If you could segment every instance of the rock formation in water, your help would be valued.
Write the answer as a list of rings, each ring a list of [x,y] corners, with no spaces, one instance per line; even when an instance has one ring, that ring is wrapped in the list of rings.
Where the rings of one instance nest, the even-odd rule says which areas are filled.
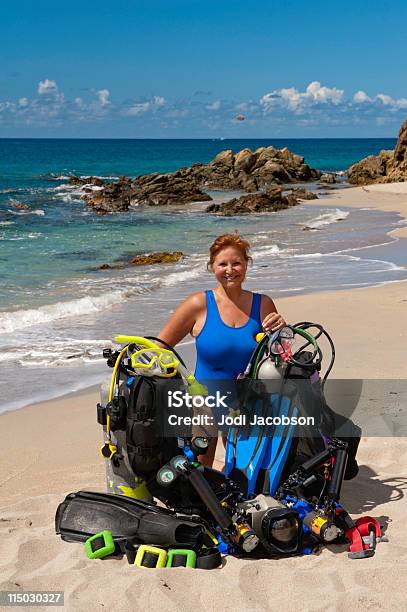
[[[407,180],[407,119],[402,125],[399,131],[397,144],[394,151],[383,150],[376,156],[369,156],[354,164],[348,170],[348,179],[350,183],[357,185],[365,185],[373,183],[377,183],[402,182]]]
[[[204,190],[242,190],[248,193],[254,193],[260,190],[266,191],[276,184],[313,181],[321,177],[321,173],[304,163],[304,158],[291,152],[287,148],[279,149],[270,146],[260,148],[254,151],[247,148],[235,154],[230,150],[222,151],[209,164],[194,164],[189,168],[182,168],[176,172],[163,174],[155,173],[138,177],[133,180],[126,177],[120,177],[119,182],[107,183],[96,177],[70,177],[70,184],[80,186],[85,193],[81,197],[97,214],[105,214],[112,212],[121,212],[138,205],[159,206],[175,204],[180,205],[192,202],[207,201],[212,199]]]

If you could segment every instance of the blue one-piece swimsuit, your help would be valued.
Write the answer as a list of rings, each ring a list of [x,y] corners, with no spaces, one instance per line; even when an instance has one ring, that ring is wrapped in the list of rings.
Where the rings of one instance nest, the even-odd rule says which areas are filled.
[[[196,380],[203,382],[210,380],[228,380],[235,379],[239,373],[243,373],[256,346],[255,335],[262,331],[260,313],[261,295],[253,292],[252,305],[248,321],[245,325],[235,328],[225,324],[221,318],[212,289],[206,290],[206,320],[203,328],[196,338],[197,359],[195,373]]]

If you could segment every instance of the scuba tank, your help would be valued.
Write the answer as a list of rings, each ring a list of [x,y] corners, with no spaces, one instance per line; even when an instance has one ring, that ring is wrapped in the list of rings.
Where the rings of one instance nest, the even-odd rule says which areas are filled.
[[[287,327],[282,330],[272,335],[267,344],[267,347],[261,360],[257,365],[256,370],[256,377],[261,380],[280,380],[285,377],[287,371],[288,363],[292,356],[291,346],[294,338],[293,332],[291,328]],[[257,336],[264,336],[262,333]]]
[[[260,363],[257,373],[259,380],[279,380],[284,377],[284,372],[286,368],[285,364],[277,364],[269,358]]]

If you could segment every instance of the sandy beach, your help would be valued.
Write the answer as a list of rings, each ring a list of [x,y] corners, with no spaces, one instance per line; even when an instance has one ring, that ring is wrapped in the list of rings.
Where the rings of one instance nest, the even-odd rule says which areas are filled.
[[[355,561],[348,559],[345,546],[328,546],[318,555],[275,560],[242,561],[227,556],[223,568],[209,572],[187,569],[144,571],[128,566],[125,560],[88,561],[81,545],[65,543],[55,535],[53,523],[56,507],[67,493],[81,489],[104,490],[104,466],[99,454],[101,432],[96,420],[97,388],[92,389],[0,415],[3,451],[0,466],[0,590],[64,590],[66,610],[86,610],[90,609],[187,611],[194,607],[210,610],[275,610],[344,611],[350,609],[405,610],[405,587],[407,576],[406,485],[407,439],[399,437],[362,438],[358,457],[360,472],[355,480],[344,483],[342,501],[353,517],[368,514],[380,518],[390,542],[379,544],[374,558]],[[398,282],[376,287],[305,295],[280,299],[277,304],[287,321],[312,320],[322,323],[334,338],[337,354],[334,378],[407,379],[406,345],[407,327],[407,282]],[[397,212],[407,219],[407,182],[337,190],[329,198],[310,201],[309,206],[368,207]],[[407,227],[402,226],[392,234],[403,241],[407,237]],[[222,466],[222,453],[218,450],[217,467]]]

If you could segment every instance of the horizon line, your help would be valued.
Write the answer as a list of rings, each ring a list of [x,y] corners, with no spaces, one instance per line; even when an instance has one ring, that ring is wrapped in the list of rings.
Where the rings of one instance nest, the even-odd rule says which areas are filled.
[[[142,138],[134,137],[75,137],[53,136],[24,137],[18,136],[0,136],[0,140],[138,140],[142,141],[151,140],[205,140],[221,142],[225,141],[238,140],[397,140],[397,136],[383,136],[367,137],[363,136],[347,137],[298,137],[282,136],[242,137],[224,137],[220,138],[208,137],[170,137],[166,138],[158,137],[146,137]]]

